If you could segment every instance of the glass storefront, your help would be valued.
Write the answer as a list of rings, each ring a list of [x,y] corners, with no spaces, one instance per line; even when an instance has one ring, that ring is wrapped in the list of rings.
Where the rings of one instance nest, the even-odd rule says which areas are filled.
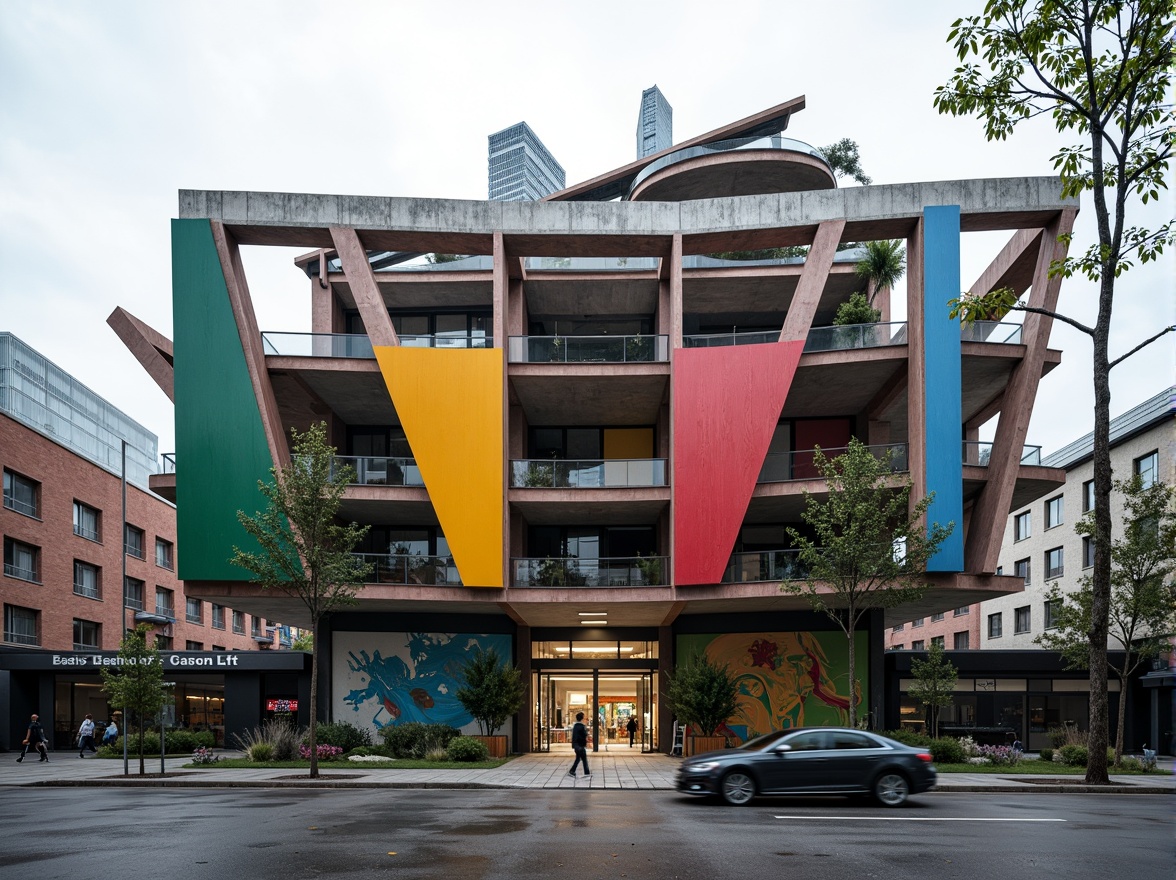
[[[634,751],[651,751],[657,748],[655,675],[651,672],[617,672],[593,670],[537,671],[533,676],[533,692],[535,696],[533,751],[571,751],[570,737],[577,713],[584,712],[584,722],[589,728],[589,749],[597,751],[629,749],[628,724],[631,718],[638,723],[633,742]]]

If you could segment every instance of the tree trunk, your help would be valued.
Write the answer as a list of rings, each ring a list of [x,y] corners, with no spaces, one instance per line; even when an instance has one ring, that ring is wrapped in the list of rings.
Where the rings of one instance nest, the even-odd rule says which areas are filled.
[[[317,687],[319,640],[318,633],[319,621],[314,619],[312,627],[312,663],[310,693],[310,719],[308,737],[310,756],[310,778],[319,778],[317,747]]]
[[[852,615],[847,629],[848,635],[848,669],[849,681],[848,686],[849,690],[848,699],[849,704],[848,713],[848,725],[851,729],[856,727],[856,679],[855,633]]]
[[[1127,698],[1128,676],[1127,671],[1119,671],[1120,689],[1119,693],[1117,717],[1117,728],[1115,744],[1115,766],[1121,765],[1123,752],[1124,740],[1125,713]],[[1126,661],[1124,661],[1124,670],[1128,668]]]
[[[138,725],[138,741],[139,763],[139,775],[144,777],[145,773],[144,740],[144,731],[142,718],[140,717]]]

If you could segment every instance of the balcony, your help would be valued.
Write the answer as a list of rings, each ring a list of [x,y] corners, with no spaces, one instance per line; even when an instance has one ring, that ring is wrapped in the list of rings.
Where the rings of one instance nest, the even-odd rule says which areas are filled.
[[[536,257],[532,256],[525,259],[526,271],[600,272],[625,271],[656,271],[659,267],[659,258],[655,257]]]
[[[804,352],[851,350],[906,344],[907,340],[907,326],[905,322],[893,322],[811,328],[805,341]]]
[[[984,467],[989,465],[993,446],[992,442],[984,442],[964,441],[963,446],[963,464]],[[1025,445],[1022,450],[1020,465],[1041,466],[1041,446]]]
[[[892,322],[818,327],[810,328],[805,341],[804,352],[854,350],[908,344],[907,322]],[[1022,335],[1021,324],[993,322],[976,322],[970,325],[961,325],[961,341],[997,344],[1020,344]],[[730,333],[684,336],[683,343],[685,348],[771,343],[779,341],[779,331],[756,331],[738,332],[734,330]]]
[[[175,453],[165,453],[161,456],[162,468],[160,472],[162,474],[176,474],[176,462]]]
[[[377,457],[335,456],[332,463],[331,476],[333,480],[337,472],[337,465],[348,464],[356,470],[356,479],[352,485],[379,485],[417,487],[424,487],[424,482],[413,458]]]
[[[591,460],[583,461],[546,459],[542,460],[511,460],[511,488],[632,488],[661,487],[666,485],[666,459],[609,460]]]
[[[376,554],[359,553],[353,555],[371,565],[372,571],[367,583],[416,586],[463,586],[452,557],[438,557],[418,555]]]
[[[821,474],[813,462],[814,450],[810,449],[781,453],[768,453],[757,481],[761,483],[784,482],[794,480],[821,478]],[[879,461],[888,462],[891,474],[909,470],[907,451],[907,444],[899,444],[876,445],[867,447]],[[827,448],[820,451],[828,459],[832,459],[846,452],[847,448]]]
[[[784,549],[769,551],[733,553],[721,580],[724,584],[767,582],[803,579],[806,575],[806,570],[799,561],[799,549]]]
[[[692,348],[719,347],[738,345],[775,343],[779,341],[780,330],[766,331],[735,332],[718,334],[696,334],[683,337],[683,348]]]
[[[175,621],[175,615],[174,608],[164,605],[157,604],[152,611],[149,609],[136,611],[135,617],[136,623],[140,622],[156,624],[167,624]]]
[[[1022,338],[1022,325],[1013,323],[978,321],[970,325],[964,324],[961,330],[961,342],[981,342],[997,344],[1021,344]]]
[[[640,557],[580,559],[574,557],[564,558],[517,558],[512,560],[512,586],[521,587],[559,588],[566,587],[579,588],[664,586],[669,557]]]
[[[601,336],[531,336],[511,337],[508,341],[508,363],[644,363],[669,362],[669,341],[666,335],[605,335]]]
[[[335,334],[280,332],[262,332],[263,348],[266,355],[294,357],[374,359],[375,355],[370,338],[364,334]],[[407,335],[399,337],[401,347],[415,347],[453,349],[480,349],[493,348],[493,340],[491,336],[440,335]]]

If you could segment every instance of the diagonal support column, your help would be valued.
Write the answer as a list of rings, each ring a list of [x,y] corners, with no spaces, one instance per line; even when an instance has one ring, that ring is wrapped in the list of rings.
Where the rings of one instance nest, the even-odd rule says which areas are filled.
[[[329,231],[351,287],[357,307],[373,346],[399,346],[399,341],[364,248],[355,229],[348,227],[331,226]]]
[[[779,341],[802,341],[806,339],[828,277],[845,225],[845,219],[822,222],[818,228],[787,312]]]

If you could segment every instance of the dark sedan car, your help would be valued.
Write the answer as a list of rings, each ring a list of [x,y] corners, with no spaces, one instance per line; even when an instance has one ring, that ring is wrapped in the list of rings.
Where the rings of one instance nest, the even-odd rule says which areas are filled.
[[[766,734],[733,749],[706,753],[685,759],[677,775],[677,790],[698,795],[720,795],[728,804],[744,805],[758,794],[854,795],[871,794],[885,806],[899,806],[910,795],[932,790],[938,777],[930,753],[870,732],[841,728],[799,728]]]

